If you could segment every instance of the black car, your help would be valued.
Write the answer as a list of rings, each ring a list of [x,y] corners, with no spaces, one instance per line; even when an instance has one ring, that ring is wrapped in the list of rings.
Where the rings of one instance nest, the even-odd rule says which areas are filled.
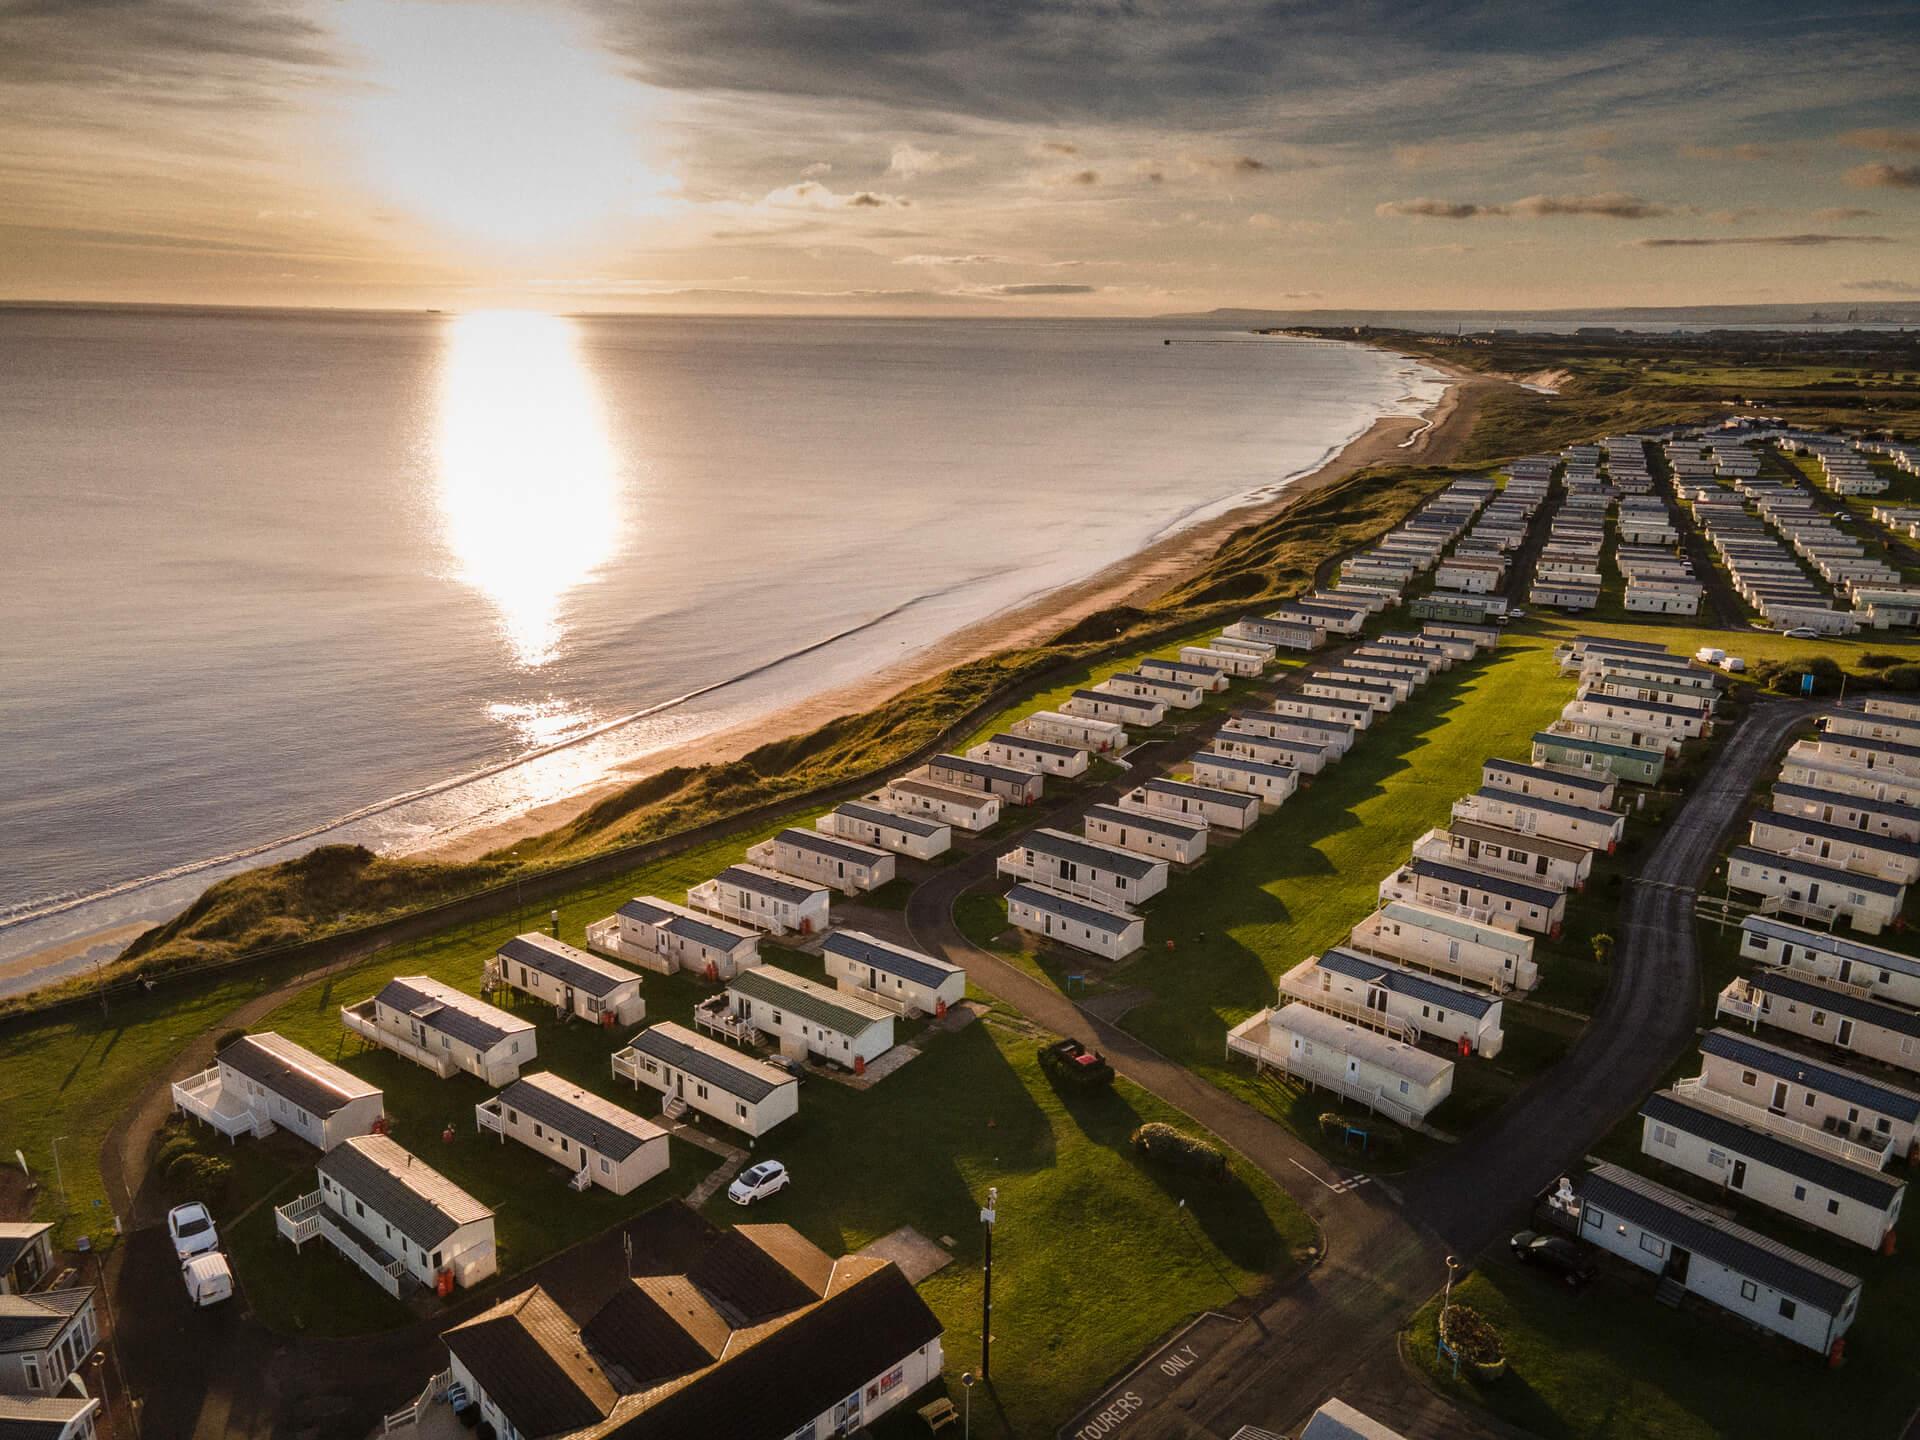
[[[1559,1275],[1570,1288],[1581,1288],[1591,1282],[1597,1274],[1598,1268],[1588,1248],[1563,1236],[1545,1235],[1524,1229],[1510,1238],[1510,1249],[1518,1261]]]

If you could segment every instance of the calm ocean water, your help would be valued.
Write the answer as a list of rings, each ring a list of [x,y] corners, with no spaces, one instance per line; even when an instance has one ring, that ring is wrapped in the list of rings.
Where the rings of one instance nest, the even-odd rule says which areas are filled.
[[[962,625],[1101,568],[1162,534],[1304,472],[1379,416],[1432,402],[1432,373],[1364,348],[1259,339],[1195,323],[386,316],[0,309],[0,917],[0,959],[105,926],[169,913],[250,851],[256,864],[327,838],[408,847],[575,791],[614,765],[872,672]],[[525,764],[512,761],[656,706],[656,712]],[[502,765],[495,773],[394,807],[392,797]]]

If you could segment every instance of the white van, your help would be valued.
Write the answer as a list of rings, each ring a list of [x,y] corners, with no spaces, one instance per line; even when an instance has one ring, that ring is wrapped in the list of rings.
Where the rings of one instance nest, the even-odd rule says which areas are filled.
[[[197,1255],[181,1263],[181,1272],[190,1300],[197,1306],[211,1306],[231,1297],[234,1289],[232,1274],[224,1255],[216,1250]]]

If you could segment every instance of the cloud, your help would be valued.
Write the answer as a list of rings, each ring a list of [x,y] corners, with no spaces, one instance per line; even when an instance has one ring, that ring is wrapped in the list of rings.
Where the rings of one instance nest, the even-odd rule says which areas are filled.
[[[963,266],[1004,263],[1004,257],[985,253],[970,254],[915,254],[897,258],[896,264],[931,267]]]
[[[1375,214],[1384,218],[1398,217],[1461,220],[1499,217],[1512,218],[1547,218],[1580,216],[1632,220],[1658,217],[1671,213],[1669,207],[1628,194],[1610,192],[1594,194],[1534,195],[1503,204],[1444,200],[1426,197],[1384,203],[1376,207]]]
[[[970,288],[966,293],[1005,297],[1078,295],[1095,293],[1099,287],[1085,284],[1045,283],[1014,283]]]
[[[1264,161],[1248,154],[1225,155],[1200,154],[1186,157],[1187,164],[1197,171],[1216,174],[1247,175],[1265,172],[1272,168]]]
[[[1920,153],[1920,129],[1873,128],[1850,131],[1840,137],[1843,142],[1859,148],[1874,150],[1913,153]]]
[[[1035,148],[1041,153],[1072,157],[1080,154],[1080,148],[1076,143],[1055,140],[1041,141]]]
[[[1912,189],[1920,188],[1920,164],[1902,166],[1883,162],[1876,162],[1853,167],[1845,172],[1844,178],[1849,184],[1862,188],[1889,188]]]
[[[1683,144],[1678,147],[1678,153],[1685,158],[1712,161],[1734,161],[1753,162],[1774,157],[1778,152],[1772,145],[1748,142],[1723,146],[1700,144]]]
[[[1644,238],[1631,243],[1644,248],[1692,248],[1734,246],[1752,246],[1794,248],[1855,244],[1892,244],[1892,237],[1883,235],[1851,235],[1815,233],[1762,236],[1686,237]]]
[[[1812,218],[1826,222],[1834,222],[1873,217],[1879,213],[1871,208],[1861,207],[1829,207],[1811,211]]]
[[[830,162],[822,161],[815,161],[802,168],[801,175],[808,178],[815,178],[826,175],[832,172],[833,166]]]
[[[904,197],[865,190],[848,193],[836,192],[816,180],[803,180],[770,192],[762,199],[762,205],[778,209],[833,210],[852,208],[905,208],[912,202]]]
[[[919,147],[907,141],[894,145],[886,174],[912,179],[966,167],[975,163],[972,155],[958,155]]]
[[[1839,288],[1846,290],[1881,293],[1897,295],[1920,296],[1920,283],[1887,279],[1876,279],[1847,282],[1843,282]]]

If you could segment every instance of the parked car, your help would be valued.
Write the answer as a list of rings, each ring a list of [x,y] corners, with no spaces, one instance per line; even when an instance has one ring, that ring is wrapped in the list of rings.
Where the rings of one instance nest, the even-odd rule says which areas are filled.
[[[1528,616],[1528,612],[1522,608],[1512,608],[1507,613],[1509,618],[1513,620],[1525,620]]]
[[[232,1273],[224,1256],[218,1250],[198,1254],[183,1261],[180,1271],[190,1299],[198,1307],[211,1306],[231,1297],[234,1289]]]
[[[1040,1047],[1038,1058],[1042,1069],[1050,1074],[1086,1088],[1110,1087],[1115,1077],[1112,1067],[1099,1052],[1087,1049],[1074,1039],[1063,1039]]]
[[[1744,673],[1747,667],[1743,658],[1735,656],[1726,656],[1718,663],[1725,672],[1735,674]]]
[[[1510,1248],[1516,1259],[1524,1264],[1532,1265],[1560,1276],[1570,1288],[1580,1288],[1591,1282],[1598,1272],[1598,1268],[1589,1250],[1573,1240],[1562,1236],[1540,1234],[1524,1229],[1510,1238]]]
[[[178,1259],[183,1261],[219,1248],[219,1239],[213,1218],[205,1205],[199,1202],[190,1202],[176,1207],[169,1211],[167,1221],[169,1231]]]
[[[778,1193],[790,1184],[790,1175],[783,1163],[771,1160],[758,1162],[737,1176],[728,1189],[728,1198],[737,1204],[744,1206]]]
[[[1810,640],[1819,638],[1819,632],[1809,627],[1794,627],[1783,632],[1786,638],[1790,638],[1802,640]]]

